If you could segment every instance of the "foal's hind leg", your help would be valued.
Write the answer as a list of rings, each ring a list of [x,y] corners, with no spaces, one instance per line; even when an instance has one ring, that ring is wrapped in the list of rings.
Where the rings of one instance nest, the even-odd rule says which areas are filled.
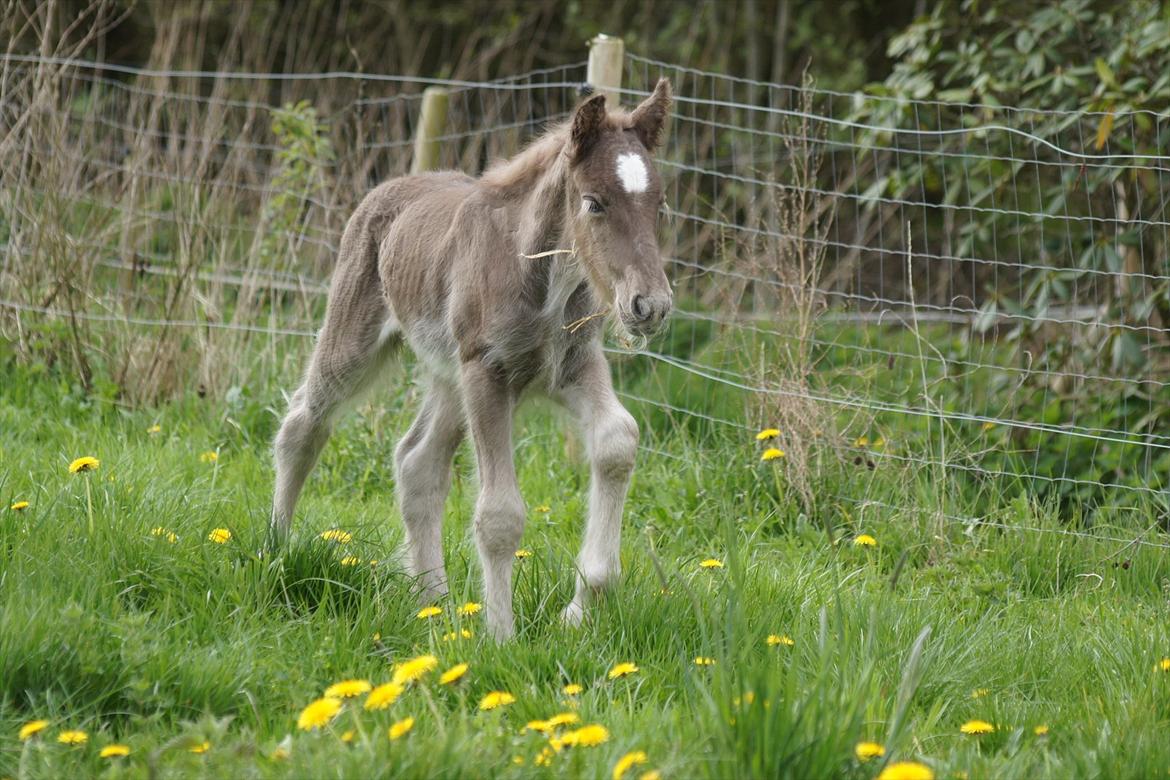
[[[295,392],[275,440],[276,483],[270,531],[273,543],[281,543],[287,538],[297,499],[331,432],[333,424],[345,403],[355,398],[376,378],[401,339],[396,323],[383,300],[376,284],[336,284],[330,295],[329,309],[304,382]]]
[[[565,621],[574,625],[580,623],[586,606],[593,593],[601,591],[620,575],[620,549],[622,514],[638,448],[638,427],[633,418],[620,402],[613,389],[608,365],[598,345],[585,356],[574,381],[561,390],[561,399],[572,413],[582,432],[591,468],[589,510],[582,547],[577,561],[578,571],[575,597],[563,614]]]
[[[423,603],[432,603],[447,592],[442,546],[442,524],[445,501],[450,487],[452,458],[463,436],[463,412],[457,388],[435,378],[428,389],[418,416],[398,445],[395,455],[399,504],[405,527],[408,573],[417,579]]]

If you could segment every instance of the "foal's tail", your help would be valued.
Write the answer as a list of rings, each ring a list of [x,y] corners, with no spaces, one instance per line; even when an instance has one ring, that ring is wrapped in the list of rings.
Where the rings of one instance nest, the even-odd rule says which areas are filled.
[[[386,223],[364,202],[346,225],[329,293],[326,314],[302,385],[295,391],[275,441],[276,483],[272,516],[272,533],[277,542],[287,538],[297,499],[331,432],[333,424],[345,407],[374,385],[402,343],[401,327],[384,297],[378,269],[380,237],[373,226]]]

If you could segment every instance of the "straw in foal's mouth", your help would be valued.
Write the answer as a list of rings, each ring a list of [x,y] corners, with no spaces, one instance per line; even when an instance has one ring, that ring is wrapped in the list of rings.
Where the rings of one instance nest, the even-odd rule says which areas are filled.
[[[605,316],[611,310],[607,307],[585,316],[563,326],[563,329],[568,331],[571,334],[575,334],[582,327],[589,322],[594,319]]]
[[[575,249],[554,249],[534,254],[530,254],[520,253],[519,256],[526,259],[538,259],[558,254],[575,254]]]

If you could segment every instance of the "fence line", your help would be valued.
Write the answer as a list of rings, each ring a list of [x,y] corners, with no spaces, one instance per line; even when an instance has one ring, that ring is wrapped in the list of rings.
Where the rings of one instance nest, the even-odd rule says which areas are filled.
[[[742,437],[785,400],[812,403],[898,439],[898,453],[836,444],[841,452],[898,468],[937,467],[965,485],[1022,483],[1041,496],[1065,497],[1111,507],[1128,497],[1170,502],[1162,475],[1170,468],[1170,307],[1159,304],[1170,282],[1170,173],[1163,145],[1170,118],[1150,112],[1113,112],[1111,134],[1100,143],[1102,113],[1037,110],[804,89],[706,72],[626,53],[626,96],[644,96],[659,73],[674,78],[677,105],[659,162],[669,202],[662,240],[678,303],[670,331],[653,351],[613,349],[623,398]],[[2,55],[6,116],[27,112],[29,126],[0,145],[10,157],[1,206],[0,329],[16,315],[158,330],[196,330],[261,338],[313,336],[345,218],[372,183],[408,171],[424,86],[448,87],[449,121],[438,136],[443,165],[476,173],[493,158],[513,153],[540,127],[569,116],[584,80],[584,62],[483,82],[352,73],[276,74],[147,69],[25,55]],[[288,160],[298,147],[271,127],[273,84],[287,97],[322,95],[323,115],[297,117],[304,137],[328,152]],[[997,428],[1003,438],[945,458],[933,449],[932,424]],[[797,331],[815,381],[780,382],[768,367],[784,363]],[[77,274],[93,285],[64,306],[55,298],[64,274]],[[737,401],[723,408],[686,390],[689,377]],[[60,101],[36,90],[39,67],[55,69]],[[113,352],[119,337],[94,331],[94,342]],[[153,342],[130,328],[128,352]],[[65,225],[38,220],[51,210]]]

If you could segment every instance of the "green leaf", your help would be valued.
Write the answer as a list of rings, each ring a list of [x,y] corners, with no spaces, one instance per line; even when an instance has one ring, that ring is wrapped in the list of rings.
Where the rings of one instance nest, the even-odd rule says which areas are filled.
[[[1100,81],[1108,87],[1112,88],[1116,88],[1116,80],[1112,69],[1103,58],[1099,57],[1095,61],[1094,66]]]

